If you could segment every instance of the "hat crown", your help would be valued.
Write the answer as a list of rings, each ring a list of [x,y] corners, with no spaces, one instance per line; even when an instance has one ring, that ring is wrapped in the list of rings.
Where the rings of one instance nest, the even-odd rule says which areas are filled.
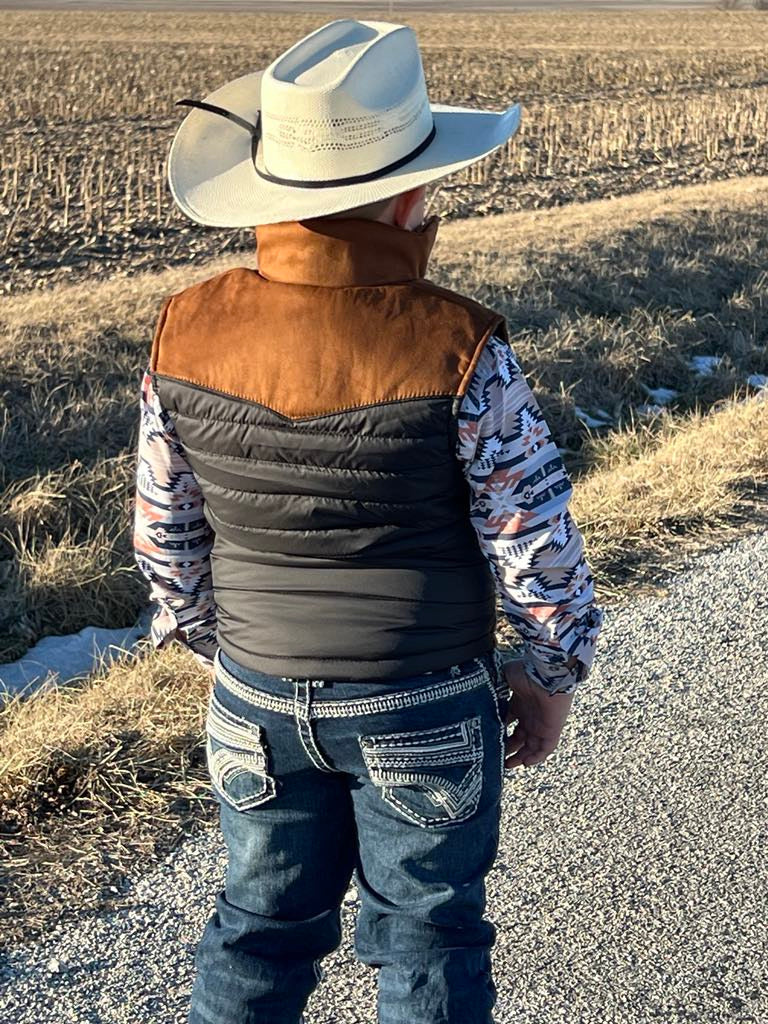
[[[335,181],[373,173],[407,157],[425,141],[434,126],[417,39],[409,27],[383,22],[340,19],[320,28],[291,47],[268,66],[261,78],[261,143],[255,164],[260,173],[288,181]]]

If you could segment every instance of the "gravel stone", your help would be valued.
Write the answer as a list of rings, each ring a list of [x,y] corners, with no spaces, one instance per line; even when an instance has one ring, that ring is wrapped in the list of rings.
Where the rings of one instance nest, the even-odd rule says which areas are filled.
[[[543,764],[510,772],[505,787],[502,844],[488,883],[489,915],[499,930],[494,953],[497,1024],[606,1024],[766,1022],[768,1014],[765,842],[767,757],[764,737],[768,696],[765,638],[768,633],[768,532],[761,532],[687,563],[666,581],[665,595],[608,608],[594,671],[578,692],[559,747]],[[15,949],[0,969],[0,1019],[9,1024],[179,1024],[186,1021],[195,945],[224,876],[224,850],[217,827],[187,842],[149,874],[133,881],[119,910],[60,928],[35,947]],[[359,902],[352,885],[342,908],[344,937],[341,947],[323,962],[325,977],[309,1002],[306,1024],[368,1024],[375,1020],[375,971],[355,962],[350,939]]]

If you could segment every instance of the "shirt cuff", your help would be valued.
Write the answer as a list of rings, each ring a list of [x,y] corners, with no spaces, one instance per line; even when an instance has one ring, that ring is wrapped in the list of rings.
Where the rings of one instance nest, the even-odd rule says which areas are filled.
[[[218,647],[217,643],[203,642],[191,642],[186,638],[173,610],[166,605],[162,605],[158,609],[151,623],[150,634],[152,644],[156,649],[167,646],[174,639],[191,651],[198,663],[208,670],[212,672],[214,665],[213,659]]]
[[[549,662],[544,662],[526,650],[523,656],[523,666],[528,677],[533,683],[551,695],[558,693],[574,693],[581,681],[586,677],[585,666],[583,662],[577,662],[576,667],[570,668],[564,664],[553,664]]]
[[[201,666],[202,666],[212,674],[214,671],[214,660],[207,655],[190,648],[195,658]]]
[[[580,617],[578,640],[568,649],[548,650],[541,645],[525,644],[522,657],[525,670],[531,681],[552,695],[556,693],[574,693],[579,686],[590,674],[595,652],[595,644],[603,622],[604,612],[599,606],[593,605]],[[577,660],[572,667],[567,664],[574,656]]]

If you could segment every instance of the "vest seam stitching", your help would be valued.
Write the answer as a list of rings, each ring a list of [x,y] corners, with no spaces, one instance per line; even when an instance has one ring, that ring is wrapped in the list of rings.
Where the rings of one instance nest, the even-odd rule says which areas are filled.
[[[466,393],[471,378],[478,364],[483,351],[500,322],[503,322],[501,315],[497,315],[477,344],[469,365],[459,385],[458,394],[463,398]]]
[[[174,296],[170,296],[165,299],[158,319],[153,338],[152,346],[150,352],[149,367],[152,372],[156,372],[159,359],[160,347],[162,336]]]
[[[293,497],[297,498],[308,497],[314,502],[356,502],[361,504],[378,505],[384,505],[390,507],[410,508],[414,505],[424,504],[422,498],[409,502],[385,501],[376,499],[349,497],[294,493],[288,494],[267,492],[263,491],[253,492],[236,487],[232,487],[209,480],[208,483],[226,490],[236,491],[247,494],[257,494],[261,497],[275,497],[280,498]],[[271,529],[269,528],[255,528],[259,529]],[[235,526],[238,524],[226,524]]]
[[[208,504],[209,514],[221,524],[234,529],[257,533],[268,533],[275,534],[280,533],[297,534],[301,533],[306,534],[308,531],[306,527],[292,529],[275,527],[252,527],[231,522],[223,519]],[[367,523],[359,525],[349,525],[339,528],[312,528],[309,532],[316,534],[330,533],[337,536],[344,531],[356,531],[368,529],[382,530],[394,524],[385,524],[381,526]],[[334,560],[338,558],[350,558],[359,557],[359,551],[347,555],[337,554],[332,556]]]

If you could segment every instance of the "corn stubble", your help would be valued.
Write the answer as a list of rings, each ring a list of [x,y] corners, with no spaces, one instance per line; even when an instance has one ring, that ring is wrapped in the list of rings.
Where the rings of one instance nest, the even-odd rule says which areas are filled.
[[[661,187],[767,171],[768,99],[763,56],[768,38],[768,20],[755,13],[742,16],[736,33],[731,15],[670,21],[668,14],[637,18],[531,17],[521,33],[521,16],[490,15],[408,18],[419,34],[431,96],[442,102],[500,108],[515,100],[525,106],[521,131],[502,150],[441,184],[432,209],[447,219],[543,207]],[[0,281],[7,292],[120,270],[157,269],[175,262],[198,261],[253,245],[248,231],[197,230],[174,207],[165,180],[166,151],[181,115],[173,102],[184,95],[202,95],[221,82],[267,63],[298,33],[314,25],[306,16],[247,16],[235,36],[226,15],[186,21],[173,16],[118,17],[106,23],[100,15],[37,17],[44,41],[30,41],[32,30],[17,15],[0,14],[6,40],[0,48],[4,83],[0,96],[0,236]],[[258,45],[233,44],[247,25]],[[170,48],[156,38],[175,34],[182,40]],[[687,39],[684,45],[670,47],[669,38]],[[72,24],[84,40],[72,41]]]

